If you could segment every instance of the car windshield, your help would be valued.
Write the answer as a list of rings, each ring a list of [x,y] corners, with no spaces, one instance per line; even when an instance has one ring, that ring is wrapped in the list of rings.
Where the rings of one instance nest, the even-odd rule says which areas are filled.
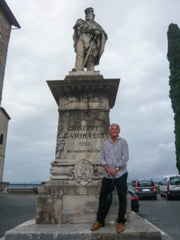
[[[180,176],[174,176],[176,177],[171,177],[170,180],[170,184],[173,185],[180,185]]]
[[[141,180],[143,181],[139,181],[139,186],[141,187],[152,186],[152,181],[150,180]]]

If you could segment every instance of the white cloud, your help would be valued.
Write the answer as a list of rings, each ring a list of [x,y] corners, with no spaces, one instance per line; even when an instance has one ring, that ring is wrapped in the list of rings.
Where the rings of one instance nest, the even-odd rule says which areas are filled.
[[[36,0],[6,0],[21,26],[21,30],[13,30],[11,34],[7,62],[3,96],[3,105],[12,118],[9,126],[4,175],[4,180],[11,181],[29,181],[39,179],[45,180],[49,178],[50,163],[54,160],[58,114],[57,105],[47,85],[46,80],[52,80],[63,79],[73,67],[75,54],[74,53],[72,36],[73,32],[72,28],[77,18],[84,18],[84,8],[91,6],[95,8],[96,21],[103,26],[108,35],[108,40],[100,64],[97,68],[105,78],[121,78],[119,89],[115,105],[110,114],[111,121],[120,123],[123,135],[129,142],[130,151],[129,172],[134,177],[142,176],[157,177],[161,175],[177,171],[175,165],[174,130],[173,114],[169,97],[169,64],[167,60],[167,35],[168,25],[172,22],[180,24],[180,17],[179,13],[180,5],[180,0],[154,0],[150,1],[142,0],[113,1],[105,0],[96,1],[92,0],[62,1]]]

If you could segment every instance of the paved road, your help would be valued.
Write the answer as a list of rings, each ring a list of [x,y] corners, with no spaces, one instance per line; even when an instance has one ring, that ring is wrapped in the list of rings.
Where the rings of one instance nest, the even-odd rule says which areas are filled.
[[[180,240],[180,200],[172,201],[167,201],[163,199],[158,196],[158,200],[140,200],[140,208],[139,215],[146,219],[161,229],[168,234],[172,236],[176,240]],[[36,203],[36,195],[0,195],[0,237],[2,237],[6,231],[27,220],[31,219],[35,217]]]
[[[168,201],[158,196],[157,200],[141,200],[139,201],[140,205],[139,211],[139,215],[146,219],[165,232],[171,236],[176,240],[180,240],[180,200],[174,200]]]
[[[36,201],[36,195],[0,195],[0,237],[2,237],[6,231],[27,220],[31,219],[35,217]]]

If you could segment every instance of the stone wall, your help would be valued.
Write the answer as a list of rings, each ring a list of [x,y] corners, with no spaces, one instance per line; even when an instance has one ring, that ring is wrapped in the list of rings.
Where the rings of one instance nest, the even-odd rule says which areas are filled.
[[[7,53],[9,40],[11,28],[11,26],[10,24],[7,20],[1,9],[0,10],[0,107],[1,105],[2,95],[3,85],[5,69]]]
[[[8,125],[9,117],[5,112],[3,109],[3,108],[0,107],[0,182],[2,181],[3,175],[4,164],[5,154],[6,143],[7,135]]]

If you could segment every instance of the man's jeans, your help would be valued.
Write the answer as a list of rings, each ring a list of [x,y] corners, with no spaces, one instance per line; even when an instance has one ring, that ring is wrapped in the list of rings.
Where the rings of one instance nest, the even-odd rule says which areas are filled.
[[[114,187],[115,185],[118,193],[119,203],[118,217],[117,222],[120,223],[125,223],[126,219],[123,217],[125,217],[126,209],[126,204],[127,184],[127,173],[124,174],[124,175],[119,178],[115,179],[111,179],[103,178],[102,183],[99,199],[99,206],[97,214],[97,221],[102,223],[103,225],[105,222],[106,215],[107,215],[112,202],[112,193],[114,189]]]

